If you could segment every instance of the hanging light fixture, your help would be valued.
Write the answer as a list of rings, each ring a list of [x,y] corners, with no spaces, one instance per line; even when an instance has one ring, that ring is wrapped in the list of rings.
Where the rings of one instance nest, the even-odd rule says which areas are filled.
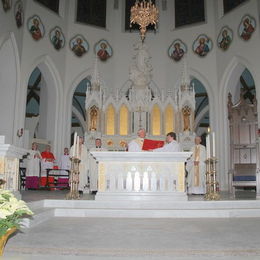
[[[139,0],[136,0],[135,5],[134,4],[131,8],[130,25],[130,29],[132,26],[132,24],[138,24],[139,26],[141,37],[142,42],[144,41],[146,32],[146,28],[149,24],[154,25],[156,30],[156,25],[158,22],[159,15],[159,11],[156,7],[151,1],[152,0],[147,1],[143,0],[141,3]]]

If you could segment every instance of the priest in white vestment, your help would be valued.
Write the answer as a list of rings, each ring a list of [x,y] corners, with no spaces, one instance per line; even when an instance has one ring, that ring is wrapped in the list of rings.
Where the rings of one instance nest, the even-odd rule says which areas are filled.
[[[205,163],[206,157],[206,151],[205,146],[201,145],[201,137],[197,136],[195,139],[195,145],[196,146],[192,147],[191,152],[193,152],[192,156],[187,162],[186,168],[188,172],[187,185],[188,183],[188,194],[205,194],[205,179],[206,167]]]
[[[42,159],[41,154],[36,143],[32,143],[32,148],[33,149],[29,150],[29,155],[27,156],[27,160],[26,175],[27,177],[31,176],[35,176],[39,177],[40,169],[40,160]]]
[[[146,130],[142,128],[140,129],[139,129],[137,133],[138,137],[131,141],[128,145],[128,151],[131,152],[141,152],[142,150],[144,139],[146,135]]]
[[[69,150],[66,146],[66,148],[64,148],[64,153],[60,156],[59,161],[59,168],[63,170],[70,170],[71,166],[70,156],[69,154]],[[61,174],[67,174],[67,171],[61,171]]]
[[[78,190],[81,192],[85,193],[89,192],[89,190],[87,186],[88,174],[88,164],[89,166],[88,152],[86,146],[84,145],[84,141],[83,137],[79,137],[79,148],[76,152],[78,155],[79,160],[80,158],[79,170],[80,174],[79,175],[79,183]],[[71,147],[70,152],[70,157],[72,157],[74,146],[75,144]]]
[[[181,150],[180,145],[176,140],[176,134],[173,132],[169,132],[166,137],[166,143],[163,147],[159,148],[153,149],[154,152],[180,152]]]
[[[98,165],[95,159],[90,154],[89,159],[89,169],[90,187],[90,191],[92,192],[96,192],[98,189]],[[95,147],[91,148],[90,151],[90,152],[95,151],[107,151],[107,149],[102,147],[102,142],[100,138],[96,138],[98,139],[95,139]]]

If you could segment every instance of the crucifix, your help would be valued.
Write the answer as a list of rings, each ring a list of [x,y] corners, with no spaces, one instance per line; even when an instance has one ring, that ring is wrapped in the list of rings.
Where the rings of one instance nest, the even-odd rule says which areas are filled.
[[[142,126],[142,122],[141,113],[143,112],[141,108],[141,106],[139,106],[137,111],[139,114],[139,128],[143,127]]]

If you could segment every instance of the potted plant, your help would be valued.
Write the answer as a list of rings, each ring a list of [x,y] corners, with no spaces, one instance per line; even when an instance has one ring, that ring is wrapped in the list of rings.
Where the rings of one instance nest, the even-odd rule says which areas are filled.
[[[23,200],[19,200],[10,192],[12,191],[0,189],[0,257],[3,253],[3,250],[6,243],[8,239],[8,237],[18,229],[20,228],[20,224],[21,220],[24,215],[32,215],[33,213],[28,207],[24,201]]]

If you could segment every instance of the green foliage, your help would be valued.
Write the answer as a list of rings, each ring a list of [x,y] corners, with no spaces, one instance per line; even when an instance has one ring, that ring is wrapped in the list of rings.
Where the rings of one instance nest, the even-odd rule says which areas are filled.
[[[13,194],[9,191],[5,190],[0,190],[0,237],[4,235],[10,228],[15,227],[19,230],[20,226],[21,218],[26,215],[32,215],[33,213],[28,207],[24,201],[16,199]]]

